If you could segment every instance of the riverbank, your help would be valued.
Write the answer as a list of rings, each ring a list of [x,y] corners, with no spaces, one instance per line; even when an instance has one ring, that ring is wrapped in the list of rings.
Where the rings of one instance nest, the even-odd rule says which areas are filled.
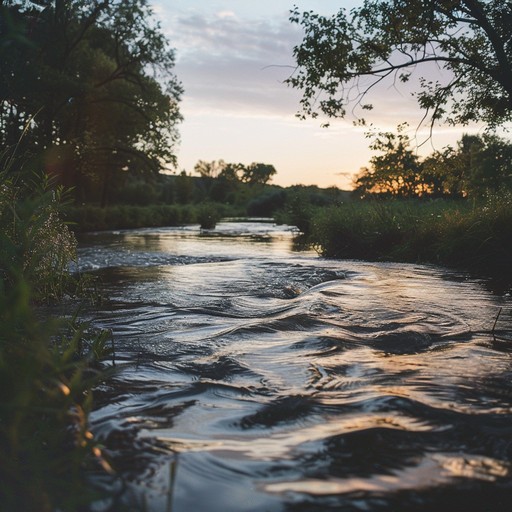
[[[206,228],[212,228],[223,216],[237,216],[245,213],[220,203],[203,203],[201,204],[169,205],[164,204],[143,206],[127,205],[117,205],[104,208],[92,205],[76,206],[67,206],[66,211],[66,219],[73,231],[82,232],[122,229],[130,229],[150,227],[169,227],[190,224],[199,224]]]
[[[439,264],[482,273],[493,276],[500,275],[512,283],[512,271],[510,267],[510,257],[512,250],[512,196],[508,194],[490,196],[479,201],[459,200],[438,200],[432,201],[410,200],[389,200],[359,201],[310,211],[307,222],[301,216],[306,240],[324,257],[356,259],[371,261],[386,261]]]
[[[285,189],[271,185],[259,186],[250,186],[246,184],[240,184],[241,190],[231,201],[222,201],[204,193],[200,194],[202,181],[198,178],[186,177],[197,185],[197,196],[188,198],[184,196],[173,197],[171,202],[165,202],[169,199],[164,197],[152,203],[143,203],[144,193],[136,202],[136,197],[131,197],[132,202],[114,203],[106,207],[88,203],[69,205],[66,210],[66,218],[75,232],[97,231],[119,229],[130,229],[148,227],[170,227],[191,224],[199,224],[203,227],[210,228],[222,218],[247,217],[274,217],[279,210],[288,211],[298,205],[306,205],[325,206],[334,204],[340,201],[348,201],[352,198],[350,192],[340,190],[333,187],[329,189],[321,189],[315,186],[293,186]]]
[[[352,201],[330,206],[317,206],[306,200],[291,200],[281,212],[277,212],[275,221],[297,226],[303,233],[303,243],[314,248],[323,256],[330,258],[437,264],[480,273],[512,282],[512,270],[509,263],[512,250],[512,194],[492,195],[480,200],[372,200]],[[106,208],[91,205],[67,207],[66,218],[75,232],[81,232],[200,224],[204,228],[213,228],[221,218],[241,216],[242,212],[221,203],[137,206],[119,205]]]
[[[80,320],[76,311],[83,299],[85,281],[69,274],[70,261],[76,260],[76,239],[61,219],[62,197],[60,189],[52,189],[45,179],[11,179],[7,169],[0,172],[0,480],[1,510],[10,511],[17,510],[45,512],[85,510],[85,506],[99,496],[87,481],[87,472],[97,468],[107,471],[109,467],[89,428],[89,414],[93,406],[93,389],[108,376],[99,360],[111,356],[112,339],[109,331],[96,329]],[[63,303],[64,298],[68,299],[70,314],[54,314],[51,306]]]

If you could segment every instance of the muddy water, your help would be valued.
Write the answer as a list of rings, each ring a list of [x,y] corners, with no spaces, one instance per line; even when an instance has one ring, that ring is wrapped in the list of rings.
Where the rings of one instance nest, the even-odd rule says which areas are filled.
[[[512,373],[509,295],[490,292],[486,283],[436,267],[323,260],[314,253],[294,251],[292,230],[270,223],[221,223],[213,233],[200,233],[198,228],[146,230],[89,235],[81,241],[80,266],[100,277],[103,291],[110,301],[93,321],[114,331],[118,372],[109,385],[98,389],[92,427],[117,471],[115,477],[95,481],[115,497],[97,503],[95,509],[187,512],[312,511],[510,510],[512,499]],[[492,335],[493,325],[500,306],[504,308]]]

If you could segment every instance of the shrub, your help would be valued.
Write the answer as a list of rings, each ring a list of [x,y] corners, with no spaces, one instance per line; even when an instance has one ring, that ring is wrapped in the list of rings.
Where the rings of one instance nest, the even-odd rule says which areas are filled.
[[[221,213],[218,208],[214,205],[210,203],[205,203],[198,208],[197,215],[197,220],[199,223],[201,229],[214,229],[217,223],[222,217]]]
[[[274,213],[276,211],[284,206],[286,198],[286,192],[283,190],[278,190],[265,193],[251,200],[247,206],[247,214],[250,216],[271,217]]]
[[[204,210],[203,215],[210,215],[215,211],[220,213],[223,208],[219,205],[202,207],[194,205],[159,205],[141,206],[119,205],[102,208],[98,206],[86,205],[78,207],[67,207],[65,212],[73,230],[81,232],[106,230],[111,229],[127,229],[147,227],[175,226],[199,222],[198,215]],[[216,215],[217,220],[221,217]]]
[[[60,217],[60,206],[63,200],[64,193],[62,188],[51,189],[47,179],[38,180],[35,176],[27,183],[17,184],[4,173],[0,178],[0,273],[5,284],[12,284],[22,277],[30,284],[32,293],[36,299],[45,300],[58,298],[72,282],[67,270],[70,262],[76,259],[76,239]]]
[[[52,191],[46,178],[35,176],[28,181],[13,180],[5,169],[0,175],[0,456],[0,491],[2,510],[19,510],[48,512],[56,510],[74,510],[92,499],[85,482],[84,470],[88,465],[99,463],[108,468],[88,429],[87,420],[92,401],[92,387],[107,374],[98,368],[98,361],[109,353],[108,333],[93,331],[73,318],[68,320],[49,317],[42,319],[36,304],[57,300],[78,284],[68,272],[69,262],[75,257],[76,241],[58,214],[63,190]]]

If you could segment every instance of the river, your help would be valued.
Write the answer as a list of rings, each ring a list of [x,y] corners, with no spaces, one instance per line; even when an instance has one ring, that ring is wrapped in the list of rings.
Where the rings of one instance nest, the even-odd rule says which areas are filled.
[[[95,477],[95,485],[107,489],[111,497],[96,503],[96,511],[124,510],[188,512],[453,511],[509,511],[512,498],[512,379],[511,294],[495,291],[487,281],[433,266],[329,260],[295,246],[293,229],[264,222],[222,222],[212,232],[200,232],[198,227],[150,229],[90,234],[80,239],[79,264],[82,270],[98,276],[102,293],[109,299],[103,309],[90,315],[96,325],[113,330],[116,349],[116,375],[96,391],[96,407],[91,416],[92,429],[116,471],[114,477]]]

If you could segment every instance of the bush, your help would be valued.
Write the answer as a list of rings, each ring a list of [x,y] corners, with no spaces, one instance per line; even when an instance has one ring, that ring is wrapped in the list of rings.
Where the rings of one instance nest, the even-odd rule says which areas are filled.
[[[68,220],[73,230],[79,232],[96,231],[118,229],[128,229],[148,227],[156,227],[177,226],[198,223],[205,229],[212,229],[215,225],[226,213],[227,209],[224,205],[213,203],[205,203],[201,205],[166,205],[136,206],[120,205],[103,208],[96,206],[86,205],[79,207],[68,206],[65,211]]]
[[[284,206],[286,199],[286,193],[283,189],[266,193],[256,197],[249,202],[247,208],[247,214],[250,216],[267,217],[271,217],[276,211]]]
[[[26,182],[10,179],[6,170],[0,174],[0,471],[1,510],[15,510],[49,512],[56,510],[74,510],[93,498],[85,482],[84,469],[89,465],[98,463],[108,467],[88,430],[87,420],[92,401],[92,387],[106,375],[98,366],[98,361],[109,353],[110,341],[107,332],[95,332],[75,319],[40,318],[36,304],[57,300],[78,285],[68,271],[70,260],[75,257],[75,239],[59,216],[59,201],[62,197],[62,190],[52,191],[47,179],[34,177]]]
[[[103,208],[97,206],[86,205],[78,207],[67,207],[65,211],[68,220],[73,230],[79,232],[96,231],[118,229],[128,229],[146,227],[176,226],[196,222],[197,216],[197,208],[191,205],[166,205],[136,206],[120,205]]]
[[[0,274],[5,284],[11,285],[22,277],[30,284],[32,292],[36,299],[54,299],[59,297],[72,282],[68,270],[69,262],[76,259],[76,239],[61,219],[59,210],[64,196],[63,188],[51,189],[47,179],[39,179],[35,176],[25,184],[17,184],[4,173],[0,178]]]
[[[221,219],[222,215],[218,208],[214,205],[210,203],[202,204],[198,209],[197,214],[197,220],[200,225],[200,229],[214,229],[218,221]]]
[[[51,512],[57,509],[73,511],[95,497],[86,482],[85,470],[99,464],[108,467],[88,428],[88,414],[92,405],[92,388],[107,375],[96,366],[98,361],[109,353],[109,340],[106,332],[95,333],[77,322],[51,319],[44,321],[39,320],[31,304],[30,285],[21,278],[7,293],[3,285],[0,291],[0,449],[0,492],[3,510],[15,510]]]

